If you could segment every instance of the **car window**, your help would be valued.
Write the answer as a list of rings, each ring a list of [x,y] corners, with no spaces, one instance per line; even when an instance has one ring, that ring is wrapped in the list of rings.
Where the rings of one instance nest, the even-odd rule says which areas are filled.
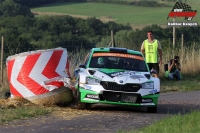
[[[135,71],[148,72],[148,70],[145,62],[143,58],[142,57],[138,57],[138,55],[134,56],[131,55],[131,56],[124,57],[124,54],[123,56],[119,56],[119,55],[114,56],[114,54],[109,56],[104,55],[102,56],[101,54],[97,54],[92,56],[89,67],[94,68],[101,68],[118,69],[122,69]]]

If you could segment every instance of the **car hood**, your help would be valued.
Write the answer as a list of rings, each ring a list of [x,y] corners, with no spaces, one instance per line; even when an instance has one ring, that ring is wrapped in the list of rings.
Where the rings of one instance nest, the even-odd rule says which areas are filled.
[[[126,70],[118,69],[88,69],[90,68],[86,69],[87,72],[89,76],[99,79],[102,81],[106,81],[115,82],[119,84],[134,83],[141,83],[146,82],[150,80],[151,76],[149,72],[139,72]]]

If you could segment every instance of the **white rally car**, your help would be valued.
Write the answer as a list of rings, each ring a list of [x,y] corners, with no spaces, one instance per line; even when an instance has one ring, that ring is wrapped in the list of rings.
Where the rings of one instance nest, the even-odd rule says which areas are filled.
[[[77,77],[77,81],[75,86],[76,88],[76,96],[78,100],[78,107],[81,109],[85,109],[87,104],[101,103],[102,104],[114,104],[132,106],[136,106],[140,107],[142,106],[147,107],[147,112],[152,112],[157,113],[157,105],[159,96],[160,88],[160,82],[159,78],[156,78],[152,76],[148,67],[141,52],[137,51],[131,50],[124,48],[110,47],[112,48],[93,48],[89,53],[86,58],[85,63],[79,66],[79,68],[74,72]]]

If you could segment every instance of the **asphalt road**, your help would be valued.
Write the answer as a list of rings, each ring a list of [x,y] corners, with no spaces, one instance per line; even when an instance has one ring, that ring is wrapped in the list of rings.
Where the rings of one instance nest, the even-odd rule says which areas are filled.
[[[121,130],[128,130],[140,128],[151,124],[154,122],[170,115],[175,115],[180,113],[185,114],[192,110],[196,109],[200,110],[200,91],[194,91],[190,92],[179,92],[161,93],[159,100],[158,109],[158,113],[146,113],[146,108],[133,108],[120,106],[104,105],[96,105],[91,108],[91,110],[80,111],[75,109],[71,109],[69,114],[69,109],[61,110],[57,115],[53,114],[45,116],[27,119],[25,120],[19,120],[5,124],[0,126],[0,133],[22,133],[20,132],[29,133],[59,133],[63,132],[68,133],[111,133],[115,133]],[[72,116],[74,113],[74,117],[69,117]]]

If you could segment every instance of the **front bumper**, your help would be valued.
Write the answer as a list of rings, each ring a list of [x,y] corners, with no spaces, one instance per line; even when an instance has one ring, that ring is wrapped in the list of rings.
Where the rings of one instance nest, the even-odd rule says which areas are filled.
[[[133,93],[120,91],[103,91],[103,93],[101,94],[97,92],[92,91],[83,89],[84,88],[79,88],[80,96],[80,101],[86,103],[95,103],[112,104],[124,105],[135,106],[147,106],[145,107],[152,106],[157,106],[159,95],[159,93],[146,95],[145,96],[141,96],[141,95],[137,93]]]

